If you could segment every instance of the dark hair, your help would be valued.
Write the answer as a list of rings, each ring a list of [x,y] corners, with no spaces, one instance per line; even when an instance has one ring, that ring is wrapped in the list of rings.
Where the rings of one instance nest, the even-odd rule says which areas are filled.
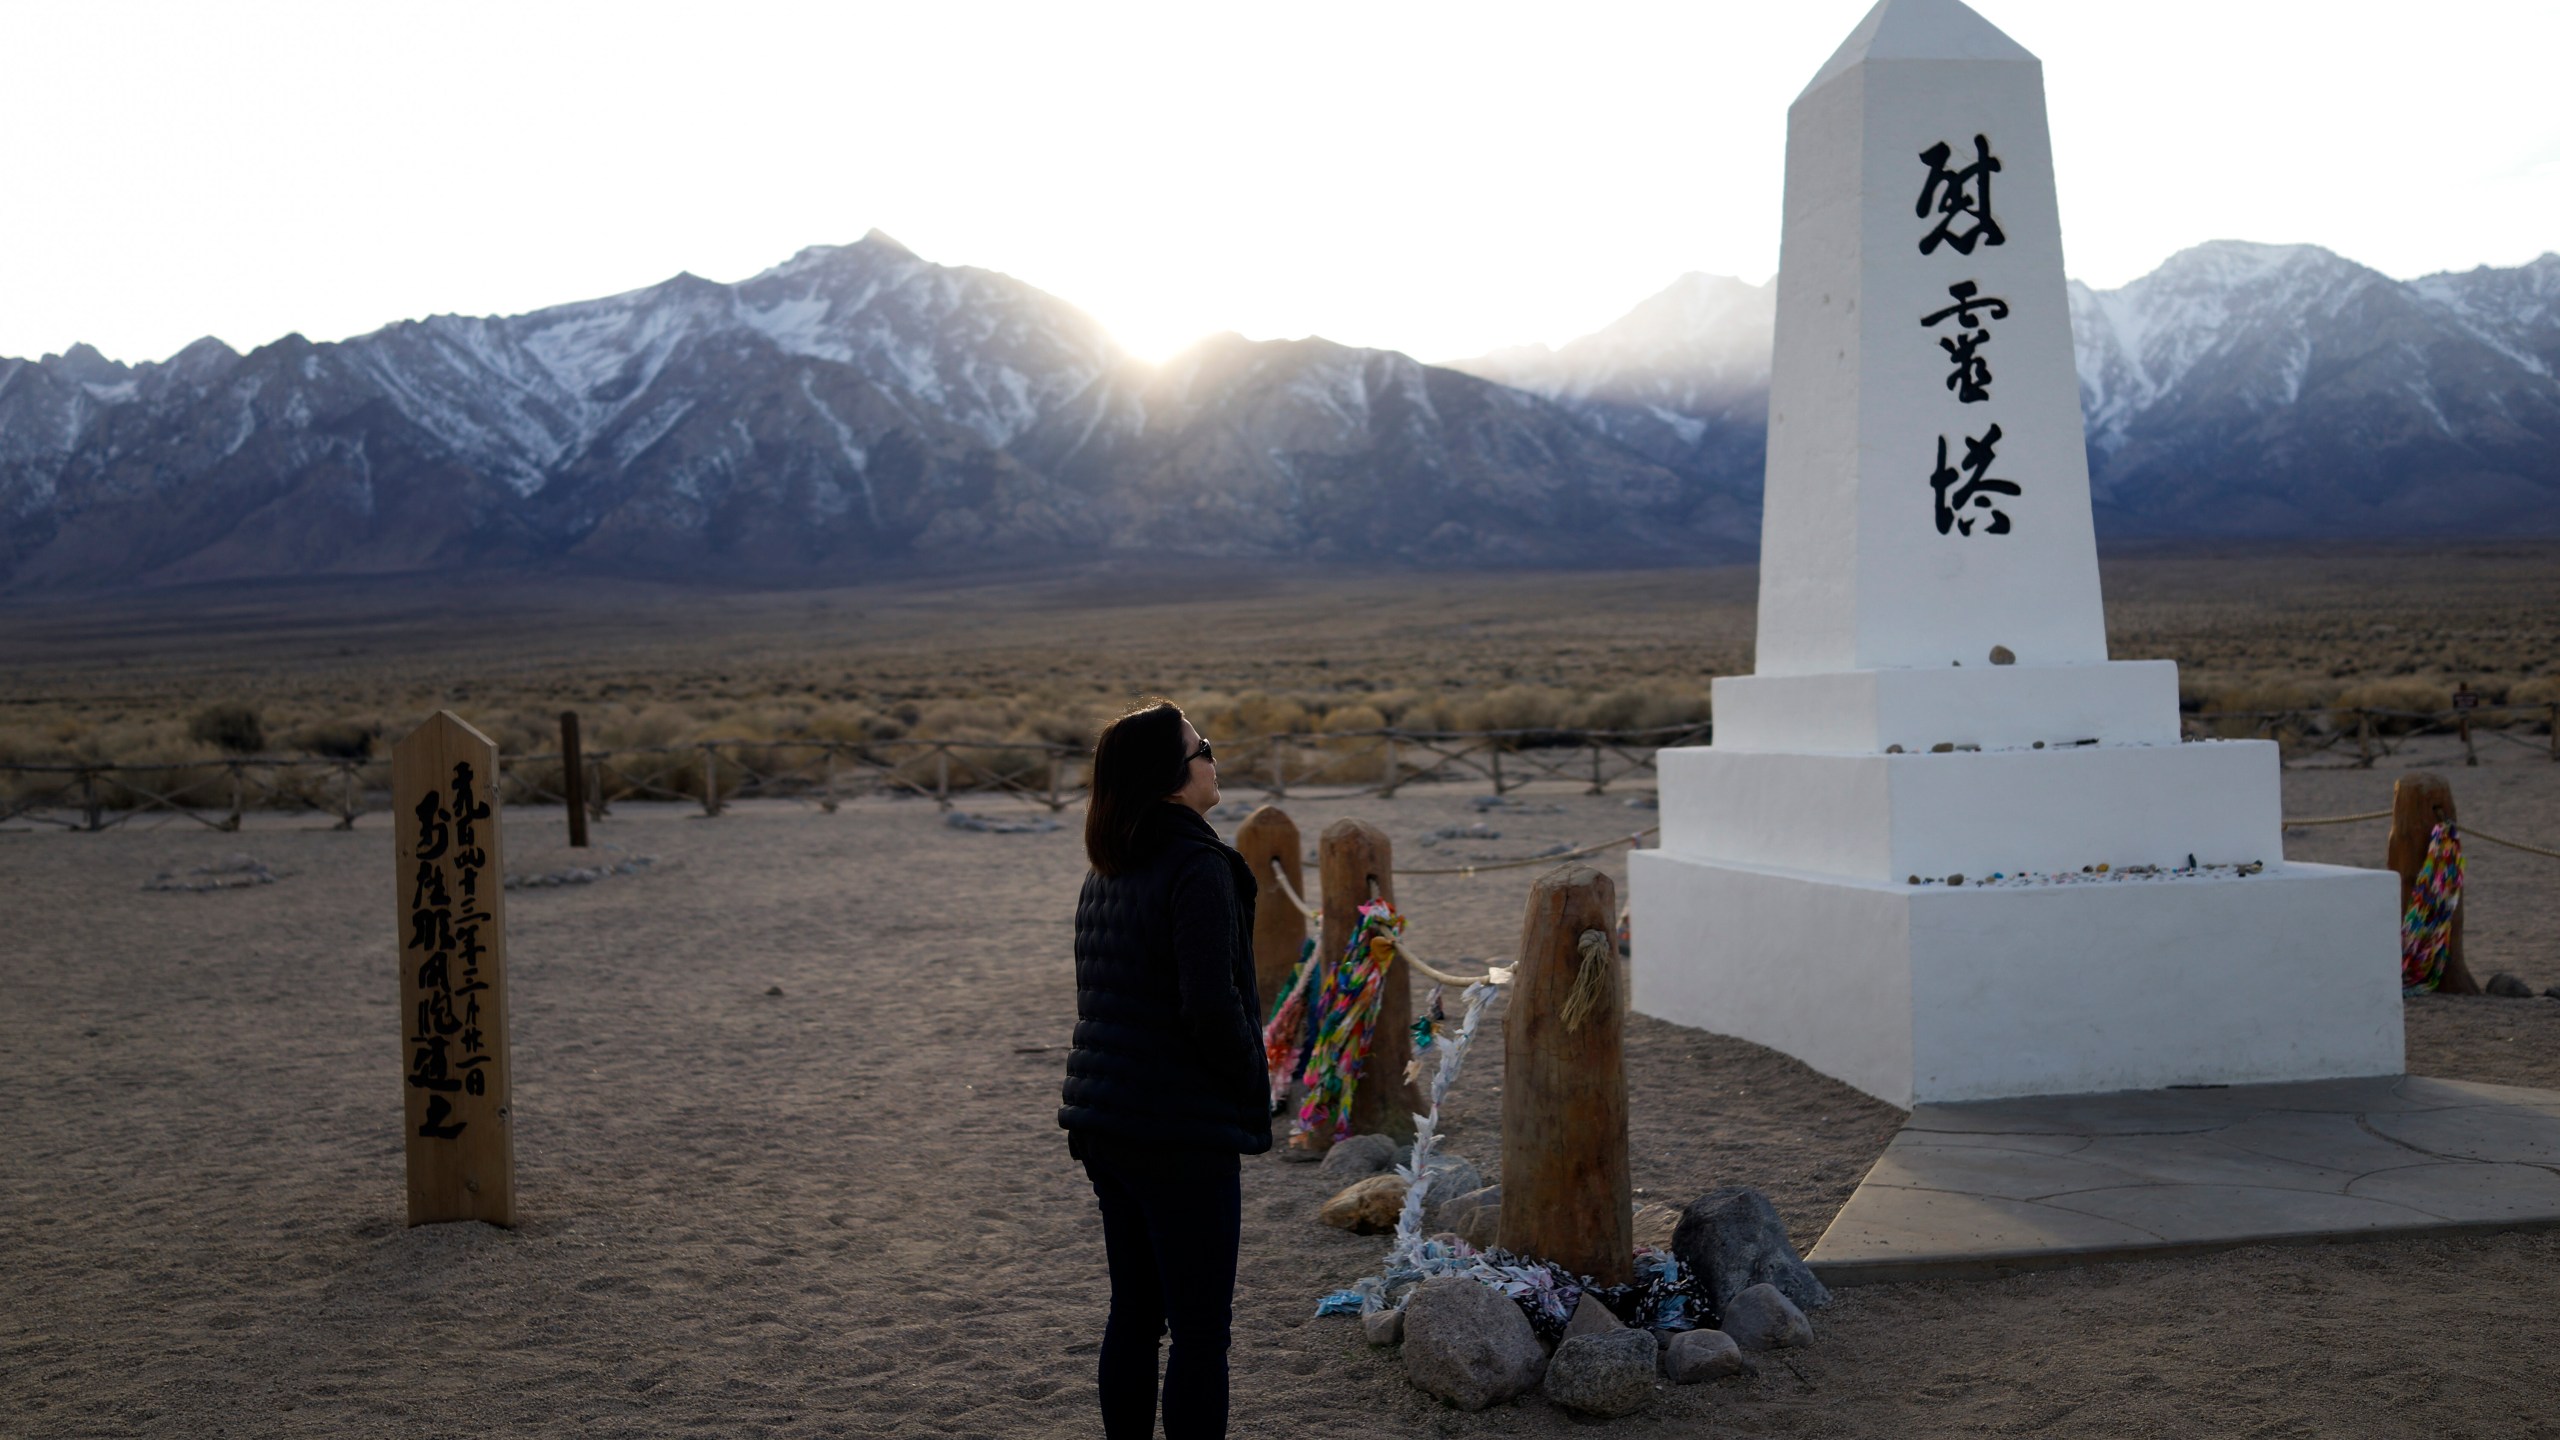
[[[1188,767],[1181,740],[1184,713],[1170,701],[1152,698],[1103,726],[1095,744],[1091,771],[1090,798],[1084,836],[1089,861],[1097,874],[1114,877],[1135,867],[1142,857],[1146,835],[1162,804],[1183,785]]]

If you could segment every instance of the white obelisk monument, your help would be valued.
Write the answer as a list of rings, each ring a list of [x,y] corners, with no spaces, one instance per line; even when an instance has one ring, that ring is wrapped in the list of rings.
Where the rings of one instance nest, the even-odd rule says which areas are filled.
[[[1755,674],[1714,681],[1715,743],[1661,755],[1662,847],[1631,859],[1636,1009],[1772,1046],[1896,1105],[2019,1095],[2398,1073],[2403,1058],[2395,880],[2389,873],[2283,862],[2278,753],[2272,742],[2180,743],[2175,664],[2108,660],[2041,70],[2036,58],[1957,0],[1881,0],[1790,108]]]

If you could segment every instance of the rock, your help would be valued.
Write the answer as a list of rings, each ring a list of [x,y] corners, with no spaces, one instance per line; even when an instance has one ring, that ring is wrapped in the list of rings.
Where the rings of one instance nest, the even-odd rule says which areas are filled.
[[[2542,993],[2545,998],[2560,999],[2560,984],[2545,989]]]
[[[1371,1176],[1346,1187],[1324,1203],[1317,1217],[1322,1223],[1359,1234],[1379,1234],[1394,1231],[1408,1187],[1400,1176],[1386,1174]]]
[[[1732,1297],[1721,1311],[1724,1332],[1743,1349],[1768,1350],[1809,1346],[1814,1338],[1810,1323],[1801,1310],[1773,1284],[1762,1283],[1750,1286]]]
[[[1362,1316],[1363,1331],[1368,1342],[1374,1346],[1384,1347],[1400,1344],[1403,1338],[1405,1316],[1401,1309],[1382,1309]]]
[[[769,986],[765,994],[769,997],[779,997],[784,995],[784,990],[778,985]]]
[[[1965,882],[1965,877],[1961,872],[1948,875],[1946,883],[1952,887],[1961,887]]]
[[[1345,1182],[1377,1174],[1390,1168],[1397,1148],[1393,1140],[1383,1135],[1366,1134],[1350,1136],[1334,1144],[1322,1157],[1321,1173]]]
[[[2527,983],[2511,973],[2501,972],[2494,975],[2485,983],[2484,990],[2488,995],[2506,998],[2535,998],[2535,992]]]
[[[2015,664],[2015,653],[2003,645],[1994,645],[1989,652],[1989,660],[1992,665],[2003,666]]]
[[[1704,1282],[1716,1310],[1722,1314],[1729,1299],[1754,1284],[1770,1283],[1797,1305],[1810,1310],[1830,1303],[1830,1293],[1802,1260],[1768,1200],[1755,1189],[1728,1187],[1712,1191],[1687,1207],[1673,1238],[1672,1253]]]
[[[1463,1191],[1453,1188],[1444,1190],[1436,1179],[1426,1198],[1426,1221],[1433,1229],[1460,1230],[1468,1212],[1482,1205],[1500,1205],[1500,1187],[1496,1185],[1482,1185]]]
[[[1653,1397],[1657,1372],[1657,1346],[1649,1332],[1622,1328],[1604,1333],[1576,1335],[1569,1332],[1548,1364],[1542,1389],[1548,1399],[1568,1409],[1600,1418],[1629,1415],[1647,1405]]]
[[[1661,1202],[1650,1202],[1636,1209],[1633,1216],[1634,1242],[1641,1247],[1646,1246],[1668,1252],[1682,1213],[1678,1208]]]
[[[1467,1213],[1462,1223],[1456,1228],[1458,1234],[1477,1250],[1489,1250],[1497,1247],[1501,1241],[1502,1206],[1498,1201],[1482,1204]],[[1494,1190],[1498,1193],[1498,1187],[1487,1187]]]
[[[1608,1334],[1627,1328],[1604,1304],[1586,1294],[1577,1301],[1576,1307],[1563,1332],[1564,1338],[1569,1339],[1584,1334]]]
[[[1695,1384],[1753,1372],[1753,1367],[1730,1335],[1720,1330],[1693,1330],[1674,1335],[1664,1353],[1664,1372],[1674,1384]]]
[[[1429,1167],[1431,1179],[1425,1196],[1467,1194],[1483,1188],[1485,1181],[1475,1166],[1461,1156],[1435,1154]]]
[[[1884,753],[1891,754],[1900,754],[1905,753],[1903,746],[1897,743],[1888,745]]]
[[[1954,742],[1939,742],[1932,745],[1930,753],[1937,754],[1952,753],[1955,749]]]
[[[1415,1289],[1404,1310],[1402,1355],[1409,1378],[1417,1387],[1464,1410],[1478,1410],[1534,1389],[1545,1372],[1548,1360],[1526,1316],[1506,1296],[1475,1280],[1458,1275],[1430,1279]]]

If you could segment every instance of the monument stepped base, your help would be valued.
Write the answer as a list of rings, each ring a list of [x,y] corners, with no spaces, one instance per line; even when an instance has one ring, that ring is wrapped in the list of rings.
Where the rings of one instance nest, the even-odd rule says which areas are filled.
[[[1655,849],[1630,856],[1635,1010],[1768,1046],[1897,1106],[2054,1094],[2396,1074],[2404,1065],[2394,877],[2388,872],[2275,862],[2262,872],[2061,884],[1926,886],[1754,867]]]

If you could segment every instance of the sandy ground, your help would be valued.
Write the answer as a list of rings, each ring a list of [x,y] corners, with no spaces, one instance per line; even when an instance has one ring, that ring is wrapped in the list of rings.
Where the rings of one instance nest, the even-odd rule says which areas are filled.
[[[832,816],[778,804],[707,820],[635,807],[600,826],[600,840],[659,860],[649,873],[510,897],[521,1229],[403,1226],[387,835],[378,816],[351,835],[280,820],[232,837],[189,828],[0,837],[0,1432],[11,1436],[1093,1435],[1090,1376],[1104,1295],[1098,1221],[1052,1117],[1072,1008],[1068,923],[1081,862],[1074,832],[1000,836],[949,829],[928,804],[871,802]],[[2541,1435],[2560,1431],[2560,1234],[2230,1252],[2005,1280],[1858,1289],[1816,1317],[1821,1340],[1749,1380],[1665,1392],[1625,1435]],[[1254,1436],[1565,1435],[1583,1425],[1539,1400],[1463,1416],[1423,1397],[1345,1321],[1310,1318],[1315,1296],[1372,1268],[1382,1245],[1312,1223],[1326,1187],[1311,1167],[1249,1159],[1235,1359],[1235,1433]],[[1675,1203],[1725,1182],[1765,1188],[1807,1247],[1895,1128],[1898,1113],[1751,1045],[1639,1019],[1630,1046],[1634,1183]],[[2412,1070],[2560,1087],[2560,1002],[2430,999],[2409,1007]],[[2560,984],[2560,861],[2474,847],[2472,964]],[[1506,955],[1534,869],[1402,882],[1416,944],[1437,957]],[[2560,765],[2492,743],[2479,770],[2450,770],[2467,818],[2520,839],[2560,838]],[[1553,792],[1492,818],[1503,838],[1454,848],[1511,855],[1651,824],[1621,798]],[[1396,800],[1290,804],[1308,835],[1345,812],[1374,819],[1418,865],[1425,831],[1479,818],[1462,791],[1415,790]],[[1451,1148],[1496,1166],[1500,1034],[1489,1029],[1451,1109]],[[2405,756],[2368,771],[2295,768],[2286,778],[2289,814],[2380,809]],[[143,893],[150,877],[243,850],[286,873],[278,884],[209,894]],[[2295,832],[2292,857],[2378,863],[2380,824]],[[510,870],[565,863],[556,814],[510,814]]]

